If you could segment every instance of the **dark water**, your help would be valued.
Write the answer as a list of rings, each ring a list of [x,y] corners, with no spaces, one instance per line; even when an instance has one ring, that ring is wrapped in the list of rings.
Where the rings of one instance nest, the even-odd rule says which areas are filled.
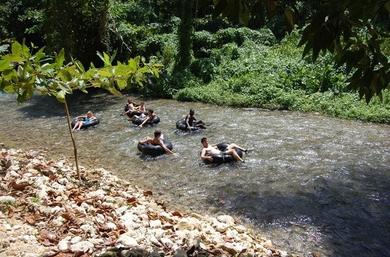
[[[194,103],[183,103],[170,100],[152,100],[147,102],[147,107],[155,110],[162,120],[158,127],[173,144],[178,156],[166,156],[153,160],[141,160],[136,149],[137,140],[153,134],[154,128],[139,129],[132,127],[124,117],[119,115],[126,99],[97,94],[90,98],[72,97],[71,110],[74,116],[93,109],[101,119],[99,127],[75,133],[79,148],[81,166],[95,165],[111,169],[119,176],[156,192],[160,198],[169,201],[169,206],[206,213],[229,213],[249,223],[272,240],[277,246],[303,256],[315,251],[323,256],[390,256],[390,126],[363,123],[330,118],[318,115],[287,112],[272,112],[255,109],[237,109]],[[64,116],[63,107],[50,98],[36,97],[27,104],[18,105],[12,97],[1,95],[0,100],[0,141],[9,146],[23,148],[46,148],[53,157],[63,155],[72,158],[72,150]],[[206,135],[211,143],[234,142],[254,150],[245,157],[247,163],[212,167],[204,166],[198,159],[201,148],[200,139]],[[212,125],[203,134],[183,135],[175,133],[175,122],[188,112],[189,108],[195,108],[197,117]]]

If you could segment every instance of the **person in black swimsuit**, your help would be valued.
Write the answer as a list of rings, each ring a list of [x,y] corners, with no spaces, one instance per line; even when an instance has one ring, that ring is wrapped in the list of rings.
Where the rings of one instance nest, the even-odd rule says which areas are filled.
[[[205,125],[201,120],[199,121],[198,122],[194,115],[195,113],[193,109],[192,110],[191,108],[189,113],[185,118],[185,120],[186,128],[189,129],[196,127],[199,128],[206,129]]]

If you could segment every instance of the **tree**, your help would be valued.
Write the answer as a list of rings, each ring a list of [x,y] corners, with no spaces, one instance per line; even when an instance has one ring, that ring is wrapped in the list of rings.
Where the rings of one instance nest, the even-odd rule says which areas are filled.
[[[70,57],[74,57],[81,61],[85,65],[89,65],[90,61],[96,63],[98,60],[96,54],[97,51],[103,51],[106,49],[107,33],[107,21],[109,4],[109,0],[52,0],[46,2],[44,11],[45,15],[45,21],[44,28],[46,35],[46,43],[50,51],[57,52],[64,48],[67,54],[66,58],[70,61]]]
[[[34,1],[26,0],[7,0],[5,1],[1,1],[0,6],[0,38],[4,39],[7,38],[13,38],[19,41],[25,40],[41,47],[44,45],[43,31],[44,15],[43,8],[44,4],[44,0],[38,0]]]
[[[180,6],[179,7],[179,13],[181,20],[178,30],[179,48],[178,54],[176,59],[175,70],[179,71],[183,70],[191,64],[192,54],[191,52],[192,48],[193,21],[193,0],[184,0],[179,2]]]
[[[116,95],[121,95],[118,90],[123,90],[133,84],[142,85],[143,81],[147,78],[147,74],[154,76],[159,76],[161,65],[156,64],[154,65],[142,64],[140,56],[129,60],[126,64],[118,62],[115,66],[112,64],[114,58],[105,53],[99,55],[105,66],[101,68],[92,67],[86,71],[81,62],[76,60],[70,62],[65,64],[65,51],[61,50],[55,57],[53,62],[49,62],[50,58],[44,52],[43,47],[34,53],[23,43],[14,42],[11,47],[11,52],[0,57],[0,91],[17,95],[17,101],[20,102],[26,101],[32,97],[34,92],[55,97],[60,102],[64,104],[68,127],[73,146],[77,173],[80,180],[77,153],[77,149],[71,127],[69,110],[66,99],[66,96],[76,90],[80,90],[87,93],[87,89],[91,87],[104,89]]]
[[[257,13],[252,7],[258,5],[264,6],[268,16],[273,16],[278,8],[283,8],[287,23],[294,24],[299,16],[298,9],[293,7],[299,4],[309,5],[313,9],[311,17],[306,27],[304,27],[300,44],[305,46],[304,55],[311,52],[313,59],[317,58],[320,52],[333,52],[337,64],[346,66],[347,70],[353,72],[348,87],[358,91],[361,97],[365,97],[367,103],[375,95],[381,96],[382,90],[389,88],[390,74],[390,67],[388,58],[383,52],[381,45],[384,39],[389,39],[389,28],[390,0],[351,0],[339,1],[335,0],[317,1],[313,0],[304,2],[300,1],[266,0],[213,0],[216,7],[217,12],[226,16],[233,20],[242,24],[248,24],[249,18]]]

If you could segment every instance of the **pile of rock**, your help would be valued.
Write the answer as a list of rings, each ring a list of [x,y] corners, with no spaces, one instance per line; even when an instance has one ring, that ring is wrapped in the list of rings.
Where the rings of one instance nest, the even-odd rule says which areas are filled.
[[[240,255],[269,256],[288,256],[285,252],[274,249],[271,242],[249,230],[235,221],[233,217],[226,215],[213,217],[191,213],[186,214],[181,212],[168,210],[164,204],[154,200],[152,191],[144,191],[121,180],[104,169],[88,170],[82,169],[82,183],[78,181],[75,171],[66,161],[47,161],[42,152],[2,149],[0,153],[0,224],[4,229],[0,232],[6,235],[0,242],[0,251],[5,252],[23,238],[16,238],[11,234],[17,229],[11,224],[13,220],[23,221],[22,226],[33,228],[23,235],[32,245],[39,244],[41,251],[35,253],[29,252],[30,256],[42,255],[62,257],[69,256],[133,256],[130,251],[140,251],[144,253],[155,253],[166,256],[236,256]],[[20,255],[27,256],[26,252]]]

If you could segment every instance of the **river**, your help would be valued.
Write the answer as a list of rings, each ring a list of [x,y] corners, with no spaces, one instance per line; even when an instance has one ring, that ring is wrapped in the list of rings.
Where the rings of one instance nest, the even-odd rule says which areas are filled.
[[[88,96],[76,95],[71,98],[71,114],[78,115],[90,110],[94,111],[101,121],[98,127],[75,133],[79,152],[81,165],[103,167],[111,170],[120,177],[140,186],[153,190],[157,197],[168,202],[170,207],[210,214],[225,213],[233,215],[271,239],[277,247],[307,257],[309,252],[315,252],[322,256],[390,256],[390,126],[335,119],[315,114],[281,111],[269,111],[257,109],[239,109],[196,103],[186,103],[162,99],[147,101],[147,108],[153,108],[162,120],[157,126],[173,144],[177,156],[165,156],[154,159],[141,159],[137,149],[137,141],[146,136],[152,136],[154,128],[139,129],[131,125],[121,113],[126,99],[99,93]],[[13,96],[0,95],[0,142],[10,147],[29,149],[46,149],[51,157],[64,156],[72,160],[72,148],[66,125],[63,106],[51,98],[37,96],[25,104],[17,104]],[[245,156],[246,163],[228,164],[212,167],[202,164],[199,159],[201,148],[200,138],[207,136],[211,143],[233,142],[254,150]],[[196,116],[210,124],[209,128],[201,133],[193,134],[184,134],[175,132],[175,122],[188,112],[190,108],[196,109]]]

